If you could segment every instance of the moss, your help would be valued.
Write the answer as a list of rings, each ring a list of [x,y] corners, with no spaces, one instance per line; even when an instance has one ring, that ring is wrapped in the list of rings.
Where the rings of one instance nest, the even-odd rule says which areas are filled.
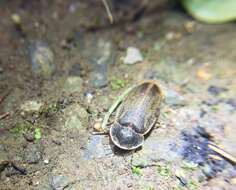
[[[24,121],[25,122],[20,122],[16,124],[14,128],[10,129],[10,133],[17,135],[19,135],[27,132],[33,129],[34,127],[31,123]]]
[[[127,83],[127,81],[122,79],[113,78],[110,82],[111,88],[113,90],[118,90],[124,87],[125,87],[125,86]]]
[[[187,187],[191,190],[196,190],[200,189],[198,188],[199,186],[198,182],[194,181],[196,180],[190,179],[188,182]]]
[[[134,175],[138,175],[138,176],[142,175],[142,171],[140,167],[133,166],[132,168],[132,172]]]
[[[213,112],[218,112],[219,111],[219,107],[217,105],[213,105],[211,108]]]
[[[166,164],[168,165],[158,165],[157,167],[157,171],[161,176],[166,177],[171,177],[173,175],[171,169],[170,165]]]
[[[39,112],[40,112],[41,115],[46,115],[51,113],[55,113],[62,109],[63,107],[64,106],[58,103],[51,103],[53,104],[49,104],[42,107]]]
[[[197,169],[198,167],[198,165],[196,164],[191,162],[183,161],[182,164],[181,168],[185,169],[183,170],[193,171]]]

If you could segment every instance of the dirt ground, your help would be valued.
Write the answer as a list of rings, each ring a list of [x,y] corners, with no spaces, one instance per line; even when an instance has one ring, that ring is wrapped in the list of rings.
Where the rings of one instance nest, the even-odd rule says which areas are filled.
[[[0,170],[0,190],[50,190],[105,189],[170,190],[231,190],[236,189],[236,168],[233,162],[210,150],[208,145],[213,142],[230,154],[236,157],[236,98],[236,62],[236,42],[235,23],[216,25],[209,25],[198,22],[189,16],[180,8],[161,1],[148,6],[144,9],[136,3],[115,2],[113,11],[115,23],[110,25],[107,14],[101,1],[32,1],[21,0],[17,1],[0,1]],[[139,82],[144,79],[152,79],[157,80],[165,95],[165,99],[162,104],[159,122],[146,138],[142,148],[132,151],[123,151],[114,146],[108,135],[94,135],[95,128],[100,126],[105,114],[116,99],[126,88]],[[128,47],[137,47],[143,55],[143,61],[128,65],[123,62]]]

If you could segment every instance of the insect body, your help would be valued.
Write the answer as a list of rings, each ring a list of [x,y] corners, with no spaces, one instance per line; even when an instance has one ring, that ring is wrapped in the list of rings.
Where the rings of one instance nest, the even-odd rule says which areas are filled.
[[[135,149],[142,146],[144,140],[144,136],[150,131],[155,124],[159,116],[160,110],[160,105],[162,98],[162,94],[160,88],[155,81],[145,81],[139,85],[135,86],[128,94],[124,99],[119,107],[116,115],[116,119],[113,125],[110,129],[110,136],[113,143],[117,146],[122,149],[130,150]]]

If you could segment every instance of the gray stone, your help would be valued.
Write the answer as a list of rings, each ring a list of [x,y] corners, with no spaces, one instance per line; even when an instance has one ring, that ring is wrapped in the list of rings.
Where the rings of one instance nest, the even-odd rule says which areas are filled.
[[[50,180],[49,182],[50,186],[52,189],[53,190],[63,190],[67,188],[70,184],[72,182],[69,177],[61,175],[56,175],[58,176],[53,176]]]
[[[113,153],[111,148],[109,144],[109,142],[103,142],[108,139],[104,136],[98,135],[94,135],[92,136],[91,136],[85,150],[83,157],[86,160],[96,159],[105,157],[111,155]]]
[[[31,100],[24,102],[21,106],[21,110],[27,112],[35,112],[39,111],[42,105],[44,105],[40,102],[34,101],[35,100]]]
[[[35,164],[39,162],[41,160],[42,156],[42,152],[40,146],[37,144],[29,143],[24,151],[23,156],[24,156],[24,160],[28,163],[31,164]]]
[[[124,58],[124,63],[127,64],[134,64],[140,62],[144,61],[143,60],[143,57],[139,49],[135,47],[128,47],[127,49],[126,56]]]
[[[165,103],[166,103],[171,106],[182,106],[186,104],[186,102],[184,98],[178,93],[175,91],[171,89],[164,88],[163,91],[164,91],[165,99]]]
[[[88,125],[88,114],[86,110],[78,104],[74,104],[65,109],[65,125],[64,125],[66,129],[85,129]]]
[[[67,78],[65,83],[64,86],[64,90],[69,93],[80,92],[82,90],[83,80],[79,77],[73,76],[71,76]]]
[[[108,41],[104,39],[99,39],[97,42],[97,39],[93,39],[92,42],[90,42],[89,46],[88,44],[82,53],[86,63],[88,64],[88,67],[90,67],[92,72],[90,74],[90,83],[96,88],[101,88],[107,86],[108,82],[107,75],[107,67],[115,62],[116,53],[115,50],[114,46],[111,41]]]
[[[179,155],[176,151],[174,147],[175,145],[175,140],[168,137],[162,136],[154,136],[146,139],[143,145],[141,150],[137,152],[133,155],[132,164],[132,165],[137,166],[144,167],[155,164],[157,162],[161,160],[172,161],[176,159]]]
[[[29,53],[31,62],[32,70],[35,75],[38,75],[47,78],[51,76],[54,72],[55,71],[54,54],[47,44],[45,42],[39,41],[35,41],[34,43],[33,41],[29,47]]]
[[[96,88],[101,88],[107,86],[108,83],[106,71],[100,71],[98,72],[93,72],[91,81],[92,85]]]
[[[88,64],[95,65],[113,64],[115,60],[115,54],[114,47],[111,41],[108,41],[104,39],[92,39],[92,41],[86,47],[82,53],[84,58]]]

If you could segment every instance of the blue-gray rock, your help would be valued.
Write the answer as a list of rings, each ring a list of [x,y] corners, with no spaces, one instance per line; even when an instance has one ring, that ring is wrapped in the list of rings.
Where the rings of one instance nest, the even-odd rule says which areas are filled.
[[[107,138],[103,136],[99,135],[94,135],[90,137],[89,141],[85,150],[83,158],[86,160],[101,158],[111,155],[113,153],[111,148],[109,144],[109,142],[104,142]]]
[[[107,66],[105,65],[99,65],[95,71],[91,73],[91,81],[92,85],[96,88],[101,88],[107,86],[108,82],[107,77]]]

